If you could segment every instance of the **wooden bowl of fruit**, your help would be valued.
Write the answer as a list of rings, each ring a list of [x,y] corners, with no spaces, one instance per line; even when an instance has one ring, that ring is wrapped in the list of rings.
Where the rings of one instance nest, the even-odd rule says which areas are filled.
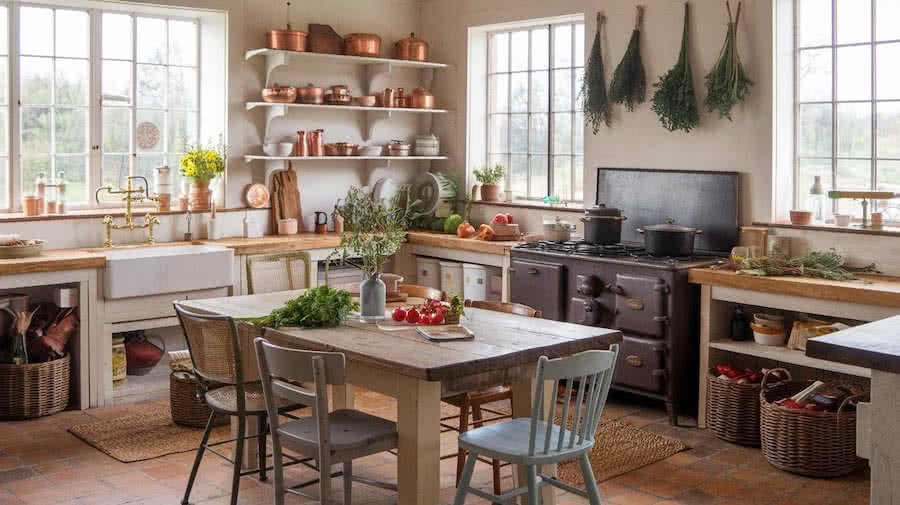
[[[513,222],[513,217],[511,214],[501,213],[497,213],[491,221],[490,225],[494,233],[490,240],[499,241],[516,241],[520,239],[522,235],[519,225]]]

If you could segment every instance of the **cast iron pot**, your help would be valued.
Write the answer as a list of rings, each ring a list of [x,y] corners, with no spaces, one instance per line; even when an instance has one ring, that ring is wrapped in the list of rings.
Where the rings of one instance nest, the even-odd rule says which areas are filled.
[[[580,219],[584,224],[584,241],[591,244],[602,245],[616,244],[621,242],[621,232],[622,222],[627,219],[618,208],[608,208],[602,204],[585,209],[584,216]]]
[[[680,257],[693,255],[695,236],[703,231],[695,228],[676,225],[673,219],[669,219],[666,224],[661,224],[646,226],[636,230],[644,235],[645,243],[645,248],[650,255],[666,257]]]

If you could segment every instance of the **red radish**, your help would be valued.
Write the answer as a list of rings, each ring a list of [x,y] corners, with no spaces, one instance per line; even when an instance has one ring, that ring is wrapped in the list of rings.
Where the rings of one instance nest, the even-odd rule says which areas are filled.
[[[406,322],[413,324],[419,322],[420,318],[419,312],[414,308],[413,308],[406,312]]]
[[[401,322],[405,320],[407,316],[407,312],[402,308],[398,307],[392,312],[392,317],[394,321]]]

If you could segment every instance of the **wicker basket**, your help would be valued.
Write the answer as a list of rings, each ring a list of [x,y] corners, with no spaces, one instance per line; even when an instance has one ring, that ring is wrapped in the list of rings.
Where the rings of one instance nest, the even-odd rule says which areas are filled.
[[[758,447],[760,443],[759,421],[760,417],[760,405],[759,398],[761,387],[760,383],[746,384],[739,384],[733,380],[719,378],[716,374],[716,370],[711,367],[706,376],[707,391],[706,402],[706,418],[707,428],[720,439],[733,443],[748,446]]]
[[[69,402],[71,359],[69,354],[62,358],[47,362],[23,365],[0,364],[0,419],[24,419],[50,415],[65,410]]]
[[[211,411],[204,402],[204,395],[205,391],[216,388],[214,384],[203,384],[193,372],[192,363],[187,350],[169,352],[170,380],[170,408],[173,421],[177,424],[192,427],[205,428]],[[218,416],[214,422],[215,426],[227,424],[229,420],[227,416]]]
[[[810,477],[837,477],[849,474],[856,469],[860,461],[856,454],[856,412],[844,409],[849,400],[866,396],[860,395],[847,399],[837,412],[820,412],[782,407],[773,402],[795,395],[810,385],[812,381],[788,381],[766,388],[767,374],[763,381],[762,391],[760,395],[760,427],[762,452],[769,463],[782,470]]]

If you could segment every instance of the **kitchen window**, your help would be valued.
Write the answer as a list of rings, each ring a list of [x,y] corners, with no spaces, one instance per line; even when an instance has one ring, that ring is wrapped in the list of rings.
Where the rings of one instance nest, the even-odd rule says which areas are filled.
[[[154,14],[33,4],[0,6],[0,122],[0,209],[19,210],[22,196],[34,193],[37,176],[43,173],[48,183],[65,179],[67,208],[95,207],[94,190],[102,184],[123,185],[126,175],[145,175],[152,186],[154,168],[169,164],[177,182],[178,161],[186,143],[197,143],[200,105],[200,31],[198,19]],[[117,199],[103,205],[121,203]]]
[[[900,68],[896,65],[900,57],[900,3],[895,0],[795,0],[795,127],[794,208],[814,209],[809,192],[815,177],[819,175],[826,189],[886,190],[900,192]],[[840,200],[825,206],[826,214],[839,213],[862,215],[859,203],[852,200]]]
[[[541,200],[550,195],[557,196],[563,201],[581,201],[583,197],[583,117],[577,97],[583,77],[584,53],[584,21],[562,21],[488,32],[487,49],[487,72],[486,157],[489,164],[501,163],[506,168],[505,189],[512,191],[513,198],[521,200]]]

